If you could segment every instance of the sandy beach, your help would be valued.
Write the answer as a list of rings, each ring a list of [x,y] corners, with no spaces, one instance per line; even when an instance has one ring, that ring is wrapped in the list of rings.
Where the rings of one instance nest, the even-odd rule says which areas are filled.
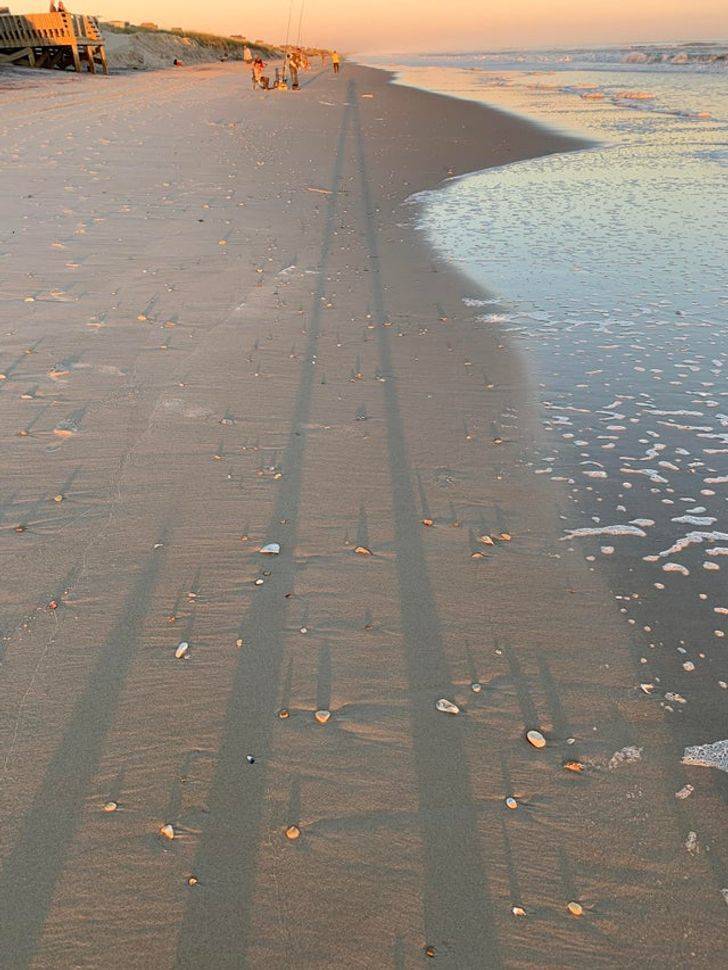
[[[654,697],[640,689],[641,647],[603,576],[561,542],[569,496],[532,471],[532,454],[544,431],[528,359],[462,300],[479,294],[416,233],[410,196],[470,171],[584,146],[503,112],[390,84],[388,73],[345,64],[341,77],[314,67],[296,94],[253,92],[243,65],[230,63],[107,77],[0,71],[2,453],[0,639],[0,966],[10,968],[164,968],[415,967],[429,960],[450,968],[721,965],[726,913],[725,773],[681,764],[683,740]],[[545,748],[527,743],[529,729],[543,733]],[[721,715],[705,712],[715,741]],[[436,709],[441,698],[457,706],[457,715]]]

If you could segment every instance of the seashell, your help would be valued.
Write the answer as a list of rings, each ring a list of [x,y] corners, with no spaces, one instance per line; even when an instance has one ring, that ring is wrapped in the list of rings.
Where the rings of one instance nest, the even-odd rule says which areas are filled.
[[[15,530],[14,531],[19,534],[21,534],[25,532],[27,527],[23,524],[19,524],[15,526]]]
[[[483,685],[478,682],[473,682],[471,685],[471,691],[475,693],[480,693],[482,690],[482,686]]]
[[[504,542],[510,542],[512,538],[511,534],[506,532],[501,532],[499,535],[500,540]]]
[[[159,834],[170,841],[174,839],[176,834],[174,828],[170,823],[165,823],[167,824],[162,825],[159,831]]]
[[[538,749],[544,748],[546,745],[546,741],[543,735],[538,730],[529,730],[526,734],[526,738],[532,746]]]
[[[424,951],[425,955],[430,958],[434,958],[436,955],[436,948],[433,946],[425,946]]]
[[[520,906],[513,906],[511,911],[514,916],[521,917],[526,917],[526,912],[524,908]]]
[[[297,825],[294,824],[287,826],[284,833],[287,839],[291,841],[295,841],[299,839],[301,835],[300,829]]]
[[[493,539],[490,535],[485,534],[480,536],[479,535],[479,540],[484,544],[490,546],[494,545],[495,543]]]
[[[254,756],[250,755],[246,755],[246,761],[251,765],[255,763],[255,759]]]
[[[278,711],[278,715],[277,715],[279,719],[287,719],[290,715],[290,714],[287,708],[282,708]]]
[[[64,497],[62,494],[58,494],[54,496],[53,501],[57,503],[61,503],[63,501]]]
[[[314,712],[314,717],[317,722],[321,724],[325,724],[330,720],[331,716],[331,712],[329,710],[321,709]]]
[[[302,626],[299,632],[302,634],[307,634],[308,632],[308,628],[304,626]]]
[[[237,648],[241,648],[244,644],[244,642],[243,638],[239,638],[237,639],[236,640],[236,644],[235,644]]]
[[[440,698],[436,703],[436,709],[441,712],[456,715],[460,713],[459,707],[450,701],[444,698]]]
[[[575,773],[579,773],[584,771],[585,767],[581,762],[573,760],[570,760],[563,762],[563,768],[567,770]]]
[[[259,553],[266,555],[278,555],[281,550],[280,544],[273,542],[266,544],[259,549]]]
[[[648,695],[652,694],[655,688],[655,685],[650,683],[641,683],[640,688],[642,692]]]
[[[198,885],[199,881],[197,877],[191,874],[186,881],[188,886],[193,887]]]
[[[508,809],[514,810],[518,808],[518,803],[516,799],[512,796],[508,796],[505,800],[505,804]]]
[[[107,801],[103,807],[103,811],[107,813],[112,813],[118,810],[118,803],[115,801]]]
[[[425,518],[422,520],[422,524],[427,527],[432,527],[433,525],[433,520],[429,518]]]
[[[59,606],[58,602],[54,599],[49,602],[48,607],[48,608],[52,610],[56,610]]]
[[[575,901],[570,901],[567,906],[568,912],[573,916],[578,917],[582,916],[584,911],[582,905]]]
[[[371,551],[367,546],[357,545],[354,550],[355,553],[364,556],[368,556],[373,555]]]
[[[175,659],[182,659],[187,657],[189,652],[189,644],[185,641],[180,642],[175,651]]]
[[[264,582],[264,579],[260,578],[258,578],[254,581],[254,585],[258,586],[262,586]]]

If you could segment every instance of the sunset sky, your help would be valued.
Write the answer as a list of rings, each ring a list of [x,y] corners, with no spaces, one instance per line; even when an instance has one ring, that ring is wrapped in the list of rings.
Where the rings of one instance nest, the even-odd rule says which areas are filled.
[[[304,7],[303,42],[353,51],[378,50],[468,49],[640,41],[683,40],[725,40],[728,36],[728,0],[444,0],[293,0],[292,41],[297,39],[301,3]],[[285,38],[290,0],[209,0],[203,4],[179,0],[65,0],[68,7],[112,19],[158,22],[159,26],[206,30],[225,34],[238,33],[279,42]],[[46,10],[43,0],[8,0],[15,12]]]

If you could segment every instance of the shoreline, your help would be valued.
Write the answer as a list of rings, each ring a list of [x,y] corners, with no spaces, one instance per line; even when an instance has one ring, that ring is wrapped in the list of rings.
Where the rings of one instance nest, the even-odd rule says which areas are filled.
[[[634,648],[603,578],[561,552],[563,493],[532,475],[528,462],[542,434],[536,388],[527,385],[521,353],[461,302],[476,287],[435,255],[402,212],[405,199],[456,176],[554,151],[575,143],[483,106],[389,84],[386,72],[345,64],[341,78],[312,74],[298,95],[255,94],[231,64],[112,78],[90,123],[82,99],[69,94],[41,119],[0,98],[0,124],[15,136],[1,158],[16,188],[0,253],[7,275],[3,356],[7,489],[2,551],[14,565],[4,590],[0,734],[6,787],[0,881],[0,963],[40,968],[109,960],[181,967],[416,965],[430,945],[444,967],[578,965],[591,961],[715,963],[721,950],[714,927],[725,911],[709,856],[682,847],[695,810],[710,820],[716,809],[703,768],[681,769],[663,717],[637,687]],[[702,789],[686,802],[674,800],[678,774]],[[549,743],[538,752],[523,737],[536,727]],[[435,710],[439,697],[459,704],[456,718]],[[179,641],[190,642],[190,662],[173,658]],[[280,557],[260,557],[259,547],[279,541]],[[180,834],[168,843],[156,833],[167,822]],[[584,904],[582,920],[565,911],[572,899]],[[628,747],[642,747],[644,757],[616,759]],[[564,771],[563,760],[581,761],[583,773]]]

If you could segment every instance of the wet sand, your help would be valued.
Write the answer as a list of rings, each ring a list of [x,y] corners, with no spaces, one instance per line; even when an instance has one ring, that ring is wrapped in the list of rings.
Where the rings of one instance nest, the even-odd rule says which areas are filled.
[[[347,65],[340,78],[312,71],[298,95],[254,94],[239,64],[107,78],[40,77],[24,90],[0,91],[0,160],[5,188],[0,252],[2,499],[0,742],[2,752],[0,965],[10,967],[413,967],[431,958],[448,967],[710,966],[723,952],[725,832],[720,828],[722,774],[685,765],[664,710],[640,690],[640,647],[606,582],[560,543],[568,497],[528,467],[543,432],[527,360],[461,301],[474,288],[429,251],[414,231],[410,195],[467,171],[580,146],[506,114],[388,84],[387,74]],[[548,742],[538,751],[523,736],[536,727]],[[461,707],[456,717],[435,710],[440,697]],[[267,542],[281,543],[278,557],[257,552]]]

